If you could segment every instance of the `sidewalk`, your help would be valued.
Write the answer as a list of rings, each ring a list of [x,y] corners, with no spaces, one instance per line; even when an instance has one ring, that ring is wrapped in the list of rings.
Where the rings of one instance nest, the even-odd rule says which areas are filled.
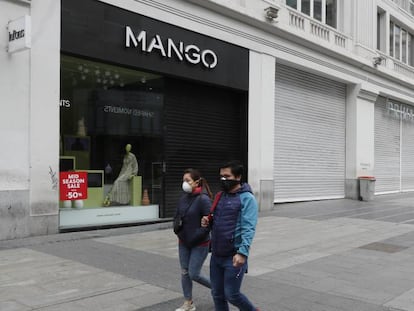
[[[273,211],[261,213],[249,262],[249,271],[243,285],[243,291],[264,311],[341,311],[414,310],[414,192],[404,194],[377,196],[374,201],[330,200],[276,205]],[[172,232],[170,223],[152,225],[71,233],[0,242],[0,311],[21,310],[61,311],[72,310],[131,310],[158,311],[175,310],[182,302],[176,237]],[[214,310],[209,290],[196,284],[194,288],[194,300],[199,311]],[[208,274],[208,260],[204,271]]]

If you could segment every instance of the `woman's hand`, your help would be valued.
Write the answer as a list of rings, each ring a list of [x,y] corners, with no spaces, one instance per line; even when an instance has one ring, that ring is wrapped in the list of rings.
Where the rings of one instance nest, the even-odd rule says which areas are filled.
[[[201,219],[201,227],[205,228],[209,226],[209,216],[203,216]]]

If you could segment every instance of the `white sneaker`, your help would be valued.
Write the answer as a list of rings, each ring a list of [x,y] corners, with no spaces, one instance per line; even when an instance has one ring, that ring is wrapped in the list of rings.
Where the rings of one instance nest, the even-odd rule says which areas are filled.
[[[176,311],[195,311],[196,309],[196,308],[193,302],[191,301],[186,300],[183,305],[175,310]]]

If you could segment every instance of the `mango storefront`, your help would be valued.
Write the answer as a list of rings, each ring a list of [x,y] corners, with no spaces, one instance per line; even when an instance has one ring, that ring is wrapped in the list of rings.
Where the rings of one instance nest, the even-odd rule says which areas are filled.
[[[70,230],[83,227],[128,224],[152,221],[172,216],[179,196],[183,169],[190,167],[200,168],[214,190],[218,190],[218,168],[223,160],[235,158],[247,162],[247,102],[249,59],[249,50],[113,6],[92,0],[62,0],[60,127],[60,230]]]

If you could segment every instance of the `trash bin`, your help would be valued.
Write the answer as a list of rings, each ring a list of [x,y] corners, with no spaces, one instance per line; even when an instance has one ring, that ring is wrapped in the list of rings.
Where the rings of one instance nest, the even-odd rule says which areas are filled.
[[[369,201],[373,200],[375,192],[375,184],[376,178],[372,176],[360,176],[359,178],[358,176],[359,182],[359,188],[360,192],[359,199],[365,201]]]

